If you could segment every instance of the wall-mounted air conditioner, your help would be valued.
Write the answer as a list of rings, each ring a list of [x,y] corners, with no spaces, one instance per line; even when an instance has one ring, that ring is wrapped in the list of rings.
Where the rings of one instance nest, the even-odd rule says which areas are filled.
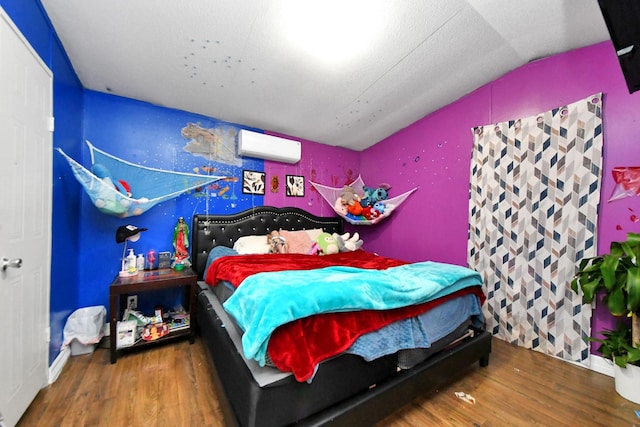
[[[238,145],[238,155],[263,159],[287,163],[297,163],[301,158],[301,142],[263,134],[242,129],[239,134]]]

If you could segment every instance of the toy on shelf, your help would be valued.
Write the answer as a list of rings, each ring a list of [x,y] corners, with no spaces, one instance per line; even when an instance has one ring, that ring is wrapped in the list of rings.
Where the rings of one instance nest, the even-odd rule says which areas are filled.
[[[188,250],[189,244],[189,229],[183,217],[179,217],[173,233],[173,246],[175,251],[174,254],[172,267],[177,270],[181,270],[185,267],[189,267],[191,264],[189,260],[189,254]]]

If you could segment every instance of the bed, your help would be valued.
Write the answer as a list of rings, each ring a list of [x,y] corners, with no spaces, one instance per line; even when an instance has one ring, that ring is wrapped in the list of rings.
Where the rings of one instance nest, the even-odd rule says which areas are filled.
[[[194,215],[192,227],[192,265],[198,276],[199,289],[197,313],[197,323],[200,334],[206,344],[212,363],[212,377],[224,416],[225,425],[235,426],[334,425],[373,425],[418,396],[445,384],[473,363],[478,362],[483,367],[488,365],[491,348],[491,336],[476,319],[472,322],[470,317],[428,347],[381,355],[368,361],[355,350],[357,342],[366,341],[364,336],[359,337],[348,350],[322,360],[316,365],[311,378],[301,382],[297,376],[248,357],[240,342],[244,331],[226,309],[230,296],[223,286],[210,286],[205,281],[213,252],[230,250],[241,236],[265,236],[273,230],[322,230],[329,233],[343,234],[343,223],[340,217],[319,217],[298,208],[257,207],[237,214],[223,215]],[[401,321],[387,325],[393,327]]]

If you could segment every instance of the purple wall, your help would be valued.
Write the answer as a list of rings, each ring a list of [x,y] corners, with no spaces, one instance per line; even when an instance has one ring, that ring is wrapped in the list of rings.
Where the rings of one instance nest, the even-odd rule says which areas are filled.
[[[325,145],[280,134],[265,132],[269,134],[286,138],[299,140],[302,144],[302,155],[301,161],[293,165],[269,161],[265,161],[264,169],[266,173],[267,183],[267,188],[264,200],[265,205],[278,206],[294,206],[308,211],[317,215],[328,216],[335,216],[334,210],[308,182],[311,181],[326,185],[339,187],[356,179],[358,174],[360,153],[355,151]],[[286,175],[300,175],[305,177],[305,197],[287,197],[284,188],[284,180]],[[278,192],[270,192],[270,181],[273,176],[277,176],[280,182],[280,188]]]
[[[611,241],[623,240],[629,231],[640,232],[640,223],[634,222],[633,214],[640,216],[640,198],[629,198],[607,203],[615,185],[610,171],[617,166],[640,166],[640,124],[637,119],[640,108],[640,92],[629,95],[612,44],[605,42],[534,62],[517,69],[411,125],[364,152],[361,158],[361,174],[372,183],[390,181],[398,193],[417,184],[420,188],[384,225],[366,234],[365,241],[368,250],[414,261],[429,259],[467,265],[468,202],[472,143],[471,127],[528,116],[581,99],[597,92],[604,93],[604,156],[598,236],[598,253],[607,252]],[[616,324],[605,308],[597,307],[592,324],[594,333]]]

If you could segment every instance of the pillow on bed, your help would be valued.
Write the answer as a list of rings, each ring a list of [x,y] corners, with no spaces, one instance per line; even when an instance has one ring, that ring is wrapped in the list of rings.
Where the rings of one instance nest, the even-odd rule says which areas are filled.
[[[250,236],[245,236],[238,238],[233,247],[233,249],[237,251],[237,253],[242,255],[249,254],[265,254],[269,253],[269,247],[266,235],[252,235]]]
[[[321,228],[316,228],[318,229],[310,229],[304,230],[308,235],[311,241],[314,242],[316,241],[320,234],[324,232],[325,231]]]
[[[312,241],[308,234],[305,230],[296,231],[280,230],[280,234],[286,241],[288,248],[288,253],[309,254],[312,245]]]
[[[223,246],[215,246],[210,251],[205,265],[204,274],[205,279],[210,265],[217,259],[223,256],[229,256],[238,254],[234,249]]]

